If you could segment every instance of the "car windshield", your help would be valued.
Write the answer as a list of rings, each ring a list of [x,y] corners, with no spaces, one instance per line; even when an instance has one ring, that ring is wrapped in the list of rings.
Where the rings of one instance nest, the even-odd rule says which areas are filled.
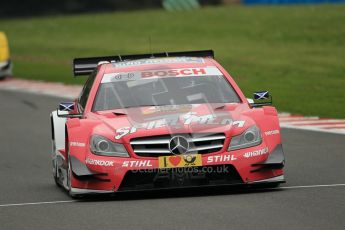
[[[230,84],[223,75],[210,75],[206,76],[189,76],[179,77],[175,76],[171,77],[145,78],[112,82],[101,83],[97,93],[93,107],[93,111],[100,111],[134,107],[151,106],[174,105],[194,104],[215,103],[239,103],[240,100],[237,94]]]

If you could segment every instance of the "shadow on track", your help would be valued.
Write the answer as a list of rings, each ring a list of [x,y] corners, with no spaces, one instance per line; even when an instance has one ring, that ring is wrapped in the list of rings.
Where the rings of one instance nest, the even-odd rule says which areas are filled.
[[[263,186],[255,186],[249,188],[241,186],[219,186],[215,187],[206,187],[184,188],[165,189],[157,190],[131,191],[121,192],[109,195],[100,194],[88,195],[76,198],[73,198],[80,202],[94,202],[113,201],[136,200],[159,199],[183,198],[190,197],[218,196],[227,195],[236,195],[256,193],[262,193],[283,191],[283,189],[278,188],[267,188]]]

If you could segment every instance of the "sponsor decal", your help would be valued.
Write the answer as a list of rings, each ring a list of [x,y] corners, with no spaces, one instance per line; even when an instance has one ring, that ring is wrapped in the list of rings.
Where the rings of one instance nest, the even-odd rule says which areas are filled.
[[[222,75],[218,68],[214,67],[209,67],[205,68],[193,68],[175,69],[157,70],[153,70],[141,72],[141,76],[142,78],[153,77],[170,77],[177,76],[175,77],[192,76],[198,76],[217,75]]]
[[[250,152],[243,153],[245,154],[243,156],[246,158],[254,157],[264,155],[268,153],[268,149],[267,147],[259,150],[258,150]]]
[[[236,126],[240,128],[244,126],[245,121],[241,120],[234,121],[230,118],[228,113],[221,114],[221,113],[217,114],[213,114],[197,116],[195,112],[190,112],[182,116],[176,115],[178,116],[170,116],[163,119],[150,121],[150,122],[143,123],[130,127],[123,127],[116,130],[115,139],[119,139],[128,134],[134,133],[139,129],[149,130],[154,129],[165,127],[174,127],[178,128],[179,124],[188,125],[196,124],[201,125],[216,125],[220,126],[231,125]]]
[[[146,115],[157,113],[164,113],[177,112],[181,113],[182,112],[186,112],[190,111],[193,107],[193,105],[167,105],[163,106],[154,106],[147,108],[143,108],[142,111],[143,114]]]
[[[115,139],[120,139],[124,136],[128,134],[130,134],[135,133],[137,129],[134,127],[121,127],[123,128],[116,129],[115,133],[116,131]]]
[[[157,77],[176,76],[180,76],[199,75],[204,75],[206,74],[206,70],[203,68],[197,68],[199,69],[194,68],[192,69],[180,69],[162,70],[150,71],[142,72],[141,75],[144,78],[148,77],[152,77],[157,76]]]
[[[152,164],[150,160],[132,160],[128,161],[124,161],[122,165],[122,167],[147,167],[152,166]]]
[[[124,81],[139,80],[144,78],[161,77],[175,77],[198,76],[207,76],[222,75],[222,74],[218,68],[214,67],[207,67],[205,68],[194,68],[172,69],[168,69],[150,70],[139,72],[130,72],[112,73],[104,74],[101,83],[107,83],[111,82]]]
[[[159,58],[145,59],[129,61],[119,62],[113,62],[113,66],[117,68],[132,66],[145,65],[160,64],[164,64],[183,63],[204,63],[204,59],[203,58],[193,57],[168,57],[166,58]]]
[[[198,166],[202,166],[202,158],[200,154],[187,154],[189,155],[184,155],[166,156],[162,156],[158,158],[159,162],[159,168],[170,168],[187,167]]]
[[[113,66],[117,68],[133,66],[145,65],[154,64],[164,64],[183,63],[204,63],[204,59],[203,58],[193,57],[170,57],[172,58],[166,57],[168,58],[163,58],[145,59],[129,61],[114,63],[113,62]]]
[[[281,132],[278,130],[269,130],[271,131],[266,131],[265,134],[267,136],[279,134]]]
[[[79,142],[70,142],[70,146],[73,147],[85,147],[85,143]]]
[[[223,163],[231,161],[234,161],[238,159],[233,155],[231,154],[224,154],[226,155],[221,155],[209,156],[207,159],[207,163]]]
[[[86,161],[86,163],[90,165],[105,166],[114,166],[114,162],[113,161],[103,160],[98,160],[87,158]]]
[[[104,74],[101,83],[118,82],[123,81],[127,81],[138,80],[142,77],[141,76],[140,72],[129,72],[127,73],[112,73]]]

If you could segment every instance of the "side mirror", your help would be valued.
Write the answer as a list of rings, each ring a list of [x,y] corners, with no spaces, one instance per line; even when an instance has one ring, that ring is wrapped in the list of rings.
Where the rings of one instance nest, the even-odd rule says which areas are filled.
[[[83,115],[81,114],[76,114],[75,111],[75,103],[73,102],[63,102],[61,103],[60,103],[58,108],[57,111],[57,116],[60,117],[74,117],[72,118],[80,117]]]
[[[257,91],[259,92],[254,92],[254,98],[253,103],[251,103],[249,104],[253,107],[258,107],[268,105],[272,105],[272,97],[269,93],[268,91]]]

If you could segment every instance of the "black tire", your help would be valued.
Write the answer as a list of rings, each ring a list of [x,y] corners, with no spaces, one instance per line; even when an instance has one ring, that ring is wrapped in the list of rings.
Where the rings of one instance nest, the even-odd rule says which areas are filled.
[[[56,170],[55,168],[56,172],[56,173],[54,176],[53,174],[54,181],[56,185],[56,186],[61,187],[60,181],[59,180],[57,176],[57,169],[58,170],[56,166]]]
[[[82,198],[82,195],[77,195],[72,193],[71,190],[71,181],[72,173],[71,164],[69,150],[68,152],[68,162],[67,177],[67,181],[68,193],[71,198],[75,199]]]
[[[52,161],[52,172],[55,184],[59,187],[61,187],[61,184],[60,184],[58,176],[57,177],[58,173],[57,160],[55,156],[55,161]],[[56,152],[56,148],[55,141],[53,138],[52,143],[52,151],[55,152]]]
[[[255,188],[264,189],[274,189],[279,187],[281,183],[277,182],[272,182],[270,183],[264,183],[255,185]]]
[[[71,197],[73,197],[73,194],[71,192],[71,175],[72,177],[71,173],[72,174],[71,170],[70,155],[68,150],[68,161],[67,176],[67,184],[68,192]]]

